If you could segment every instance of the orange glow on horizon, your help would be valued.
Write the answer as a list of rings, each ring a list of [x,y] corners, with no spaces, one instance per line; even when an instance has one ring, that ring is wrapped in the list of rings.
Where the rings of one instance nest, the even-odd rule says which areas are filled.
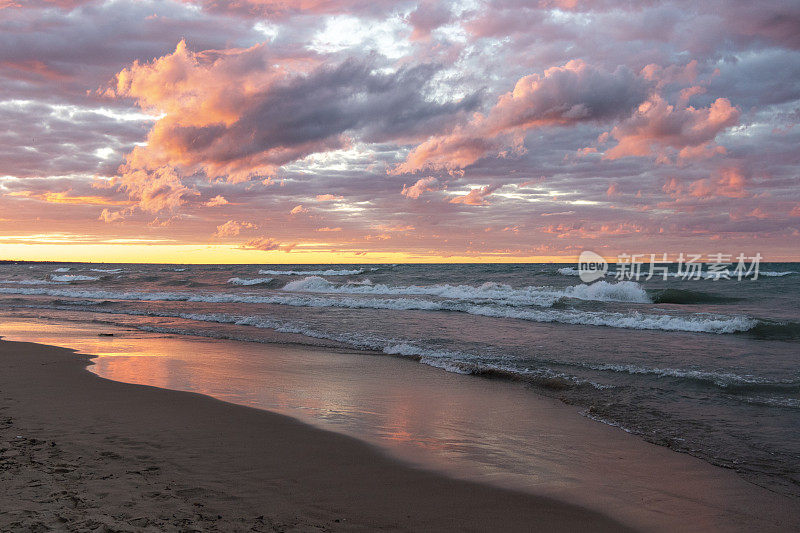
[[[112,200],[99,196],[70,196],[69,191],[65,192],[52,192],[36,193],[29,191],[20,191],[16,192],[7,193],[8,196],[17,197],[21,197],[39,200],[47,203],[68,204],[97,205],[122,206],[132,205],[134,202],[127,200]]]
[[[93,263],[214,264],[323,264],[464,263],[552,263],[575,264],[578,260],[578,252],[560,255],[515,255],[508,253],[441,254],[434,251],[427,253],[420,251],[405,252],[361,250],[357,249],[343,250],[330,249],[327,243],[308,243],[266,251],[250,248],[235,244],[185,244],[148,242],[143,239],[139,242],[96,242],[73,235],[71,244],[67,235],[56,241],[49,239],[41,243],[34,242],[43,236],[34,236],[27,242],[0,241],[0,261],[37,261]],[[596,251],[610,263],[616,262],[619,254],[640,254],[647,263],[650,250],[621,248],[615,251],[596,249],[588,245],[586,249]],[[799,262],[800,258],[787,251],[763,254],[762,262]],[[677,257],[678,253],[701,253],[701,249],[659,250],[668,253],[669,257]],[[736,250],[754,255],[759,250]]]
[[[446,255],[396,252],[329,251],[305,251],[299,246],[288,252],[279,250],[267,251],[241,249],[237,245],[143,244],[82,244],[78,246],[70,244],[0,244],[0,260],[71,262],[124,263],[205,264],[348,264],[415,263],[575,263],[578,255],[550,256],[471,255]]]

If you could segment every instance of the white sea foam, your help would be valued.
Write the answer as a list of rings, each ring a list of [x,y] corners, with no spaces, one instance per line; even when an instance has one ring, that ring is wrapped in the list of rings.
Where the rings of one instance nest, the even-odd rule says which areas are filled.
[[[61,267],[63,268],[58,268],[54,270],[54,272],[59,273],[69,272],[72,269],[68,267]]]
[[[615,283],[611,283],[604,281],[600,281],[589,285],[584,284],[566,288],[564,291],[567,296],[583,300],[646,303],[652,302],[643,288],[638,283],[631,281],[622,281]]]
[[[557,269],[557,272],[562,275],[577,276],[581,275],[578,269],[573,267],[565,267]]]
[[[588,384],[596,388],[601,389],[610,387],[545,368],[533,369],[524,369],[485,361],[481,356],[460,351],[434,349],[419,346],[411,342],[380,338],[362,333],[331,333],[320,331],[303,324],[271,319],[263,316],[239,316],[222,313],[175,313],[152,311],[106,309],[98,312],[112,314],[124,314],[137,316],[166,317],[178,318],[195,321],[220,323],[269,329],[284,333],[300,334],[308,337],[345,343],[357,348],[379,351],[389,355],[399,355],[416,358],[420,363],[455,373],[464,374],[478,374],[493,370],[498,370],[522,376],[535,376],[549,378],[560,378],[579,384]],[[154,332],[210,336],[218,336],[205,331],[189,330],[146,325],[138,325],[139,329]],[[224,339],[254,340],[249,337],[239,338],[226,333]]]
[[[605,312],[600,312],[569,310],[531,310],[486,306],[470,306],[464,312],[478,315],[503,318],[514,318],[539,322],[553,322],[578,325],[589,325],[628,329],[699,332],[722,334],[748,330],[757,324],[756,320],[747,317],[697,314],[678,316],[656,314]]]
[[[310,270],[306,271],[284,270],[259,270],[259,274],[268,275],[293,275],[316,276],[338,276],[355,275],[364,273],[367,269],[329,269],[327,270]],[[370,268],[371,271],[378,270],[375,268]]]
[[[779,397],[754,396],[750,397],[745,397],[744,401],[751,404],[772,407],[791,408],[800,409],[800,399],[788,397]]]
[[[0,284],[28,285],[55,285],[56,283],[48,281],[35,279],[25,279],[21,280],[0,280]]]
[[[732,385],[759,384],[794,383],[790,381],[774,382],[767,379],[749,375],[742,375],[725,371],[707,371],[692,369],[670,368],[654,368],[631,364],[609,364],[581,364],[577,366],[595,370],[616,372],[632,374],[652,375],[660,377],[670,377],[711,382],[721,387],[727,387]]]
[[[677,316],[657,314],[545,309],[523,309],[507,306],[471,304],[455,301],[434,301],[415,298],[369,298],[305,295],[249,295],[176,292],[121,292],[97,290],[27,288],[1,287],[0,294],[26,294],[88,299],[150,301],[172,301],[285,305],[299,307],[436,311],[452,311],[482,316],[579,325],[589,325],[631,329],[718,333],[730,333],[749,330],[758,323],[753,319],[740,316],[713,315],[700,313]]]
[[[421,363],[462,374],[479,374],[494,371],[506,372],[522,377],[563,379],[579,385],[589,385],[597,389],[615,388],[611,385],[602,384],[545,367],[533,368],[524,368],[496,361],[486,360],[485,356],[472,354],[461,351],[445,350],[420,346],[410,341],[400,341],[392,339],[385,339],[362,333],[336,333],[320,331],[305,324],[273,319],[262,316],[244,316],[221,313],[192,313],[127,309],[96,309],[100,313],[155,317],[169,317],[204,322],[212,322],[269,329],[284,333],[300,334],[309,337],[345,343],[357,348],[373,350],[389,354],[416,358]],[[628,364],[603,364],[564,362],[555,361],[551,363],[597,370],[693,379],[712,382],[723,387],[740,384],[795,384],[793,380],[775,382],[767,379],[721,371],[717,372],[668,368],[651,368]],[[207,331],[181,330],[140,325],[140,329],[163,332],[175,332],[194,335],[208,335]],[[43,306],[43,308],[70,309],[59,306]],[[792,407],[797,406],[790,401],[781,404]],[[226,333],[224,338],[236,338]],[[248,337],[239,340],[254,340]]]
[[[51,275],[51,280],[61,282],[86,281],[95,281],[99,279],[98,277],[89,276],[81,275],[61,275],[59,276]]]
[[[618,422],[602,418],[597,416],[593,414],[588,411],[581,411],[580,414],[585,417],[592,420],[602,423],[606,425],[618,428],[625,432],[630,434],[634,434],[634,431],[624,426]]]
[[[228,279],[227,283],[237,285],[249,286],[253,285],[266,284],[272,281],[274,278],[256,278],[248,279],[242,278],[235,277]]]
[[[432,296],[457,300],[481,301],[489,301],[506,305],[533,305],[549,307],[562,298],[572,298],[584,300],[642,303],[652,303],[644,290],[638,283],[630,281],[611,283],[603,281],[590,285],[579,285],[563,289],[530,286],[516,289],[504,284],[488,282],[478,286],[441,284],[425,286],[389,286],[382,284],[372,285],[336,284],[317,276],[310,276],[305,278],[287,283],[281,290],[288,292],[324,293],[333,294],[409,295]]]
[[[93,268],[89,270],[94,272],[113,273],[118,273],[123,272],[123,269],[103,269]]]
[[[321,297],[306,295],[241,295],[224,293],[162,292],[121,292],[102,290],[14,288],[0,288],[0,294],[17,294],[40,295],[74,298],[139,301],[174,301],[220,303],[271,304],[301,307],[335,307],[359,309],[424,310],[455,310],[433,301],[403,298],[391,299]]]
[[[680,273],[676,272],[667,272],[668,277],[685,279],[689,280],[698,279],[711,279],[718,278],[721,280],[727,280],[716,273],[705,270],[695,273],[688,274],[685,272]],[[797,271],[759,271],[759,277],[780,277],[797,274]],[[558,274],[569,276],[580,276],[580,271],[574,267],[564,267],[557,269]],[[647,275],[649,264],[645,262],[642,267],[642,272],[638,279],[644,280]],[[732,269],[728,268],[728,279],[738,280],[738,274],[732,273]],[[614,270],[606,272],[605,276],[615,277],[618,273]],[[655,273],[652,279],[663,279],[663,274]],[[752,273],[746,277],[750,279],[753,275]]]
[[[401,343],[389,343],[382,348],[381,352],[392,355],[400,355],[417,358],[421,363],[454,373],[465,374],[485,374],[498,371],[524,379],[560,379],[579,385],[589,385],[597,389],[613,388],[608,385],[599,384],[591,381],[543,367],[533,369],[483,360],[480,356],[457,351],[424,348],[408,342]]]

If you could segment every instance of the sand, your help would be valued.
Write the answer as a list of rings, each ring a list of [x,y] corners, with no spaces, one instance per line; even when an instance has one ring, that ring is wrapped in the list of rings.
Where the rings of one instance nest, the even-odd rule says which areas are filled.
[[[565,502],[454,479],[409,467],[350,437],[323,431],[278,414],[225,403],[206,396],[105,380],[85,370],[91,359],[62,348],[0,340],[0,530],[155,531],[169,530],[234,531],[338,531],[342,530],[481,531],[622,531],[628,528],[603,515]]]

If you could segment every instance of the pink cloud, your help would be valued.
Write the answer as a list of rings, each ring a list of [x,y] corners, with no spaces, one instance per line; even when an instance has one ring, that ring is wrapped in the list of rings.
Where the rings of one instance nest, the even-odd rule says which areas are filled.
[[[411,37],[412,41],[422,41],[429,40],[432,31],[450,21],[452,15],[448,5],[445,3],[430,1],[423,1],[407,16],[407,22],[412,25],[413,29]]]
[[[740,111],[724,98],[719,98],[707,108],[697,109],[693,107],[680,108],[669,104],[659,95],[653,95],[649,100],[641,104],[633,116],[612,129],[610,135],[618,141],[617,145],[606,151],[603,158],[612,160],[630,156],[655,156],[659,161],[668,162],[673,155],[680,159],[690,159],[705,158],[718,153],[725,153],[725,148],[714,143],[717,135],[729,127],[738,124]]]
[[[685,106],[692,97],[697,95],[706,93],[707,89],[702,86],[691,86],[680,91],[679,104]]]
[[[265,251],[271,251],[280,249],[281,243],[271,238],[262,237],[250,240],[244,243],[240,247],[243,249],[247,249]],[[293,243],[292,247],[295,247]]]
[[[230,204],[222,195],[218,195],[204,203],[203,205],[207,207],[215,207]]]
[[[151,174],[165,168],[179,168],[188,173],[202,171],[212,178],[221,177],[233,182],[242,181],[259,174],[272,175],[278,165],[295,158],[295,153],[280,146],[257,153],[230,158],[233,139],[224,133],[241,118],[258,94],[280,79],[280,74],[262,64],[265,59],[260,46],[244,49],[195,53],[188,50],[185,41],[180,41],[174,52],[148,63],[135,62],[117,74],[115,86],[105,91],[108,96],[133,98],[144,111],[162,115],[148,134],[147,145],[137,147],[129,154],[122,170],[125,181],[136,172]],[[253,68],[260,63],[264,68]]]
[[[657,64],[648,64],[642,69],[641,74],[647,80],[656,82],[658,88],[668,84],[676,84],[685,85],[695,83],[699,75],[699,64],[697,60],[693,59],[684,65],[669,65],[665,67]]]
[[[322,202],[333,201],[342,200],[343,198],[342,196],[330,194],[322,194],[316,196],[316,200]]]
[[[416,199],[420,197],[425,192],[434,191],[439,189],[439,183],[437,178],[433,177],[420,178],[414,185],[410,186],[404,185],[401,194],[409,198]]]
[[[0,0],[0,9],[15,8],[37,8],[54,6],[63,9],[70,10],[80,5],[94,1],[92,0]]]
[[[302,205],[298,205],[291,209],[290,213],[291,215],[295,215],[304,214],[308,212],[308,209],[303,207]]]
[[[301,1],[287,0],[182,0],[183,2],[199,5],[205,10],[214,13],[230,14],[247,17],[275,19],[283,19],[297,15],[312,15],[341,14],[348,13],[370,15],[377,15],[393,8],[394,3],[386,0],[305,0]]]
[[[184,203],[186,198],[199,195],[198,191],[183,184],[176,171],[172,167],[163,166],[146,169],[137,168],[129,163],[121,167],[122,175],[114,178],[111,182],[112,185],[119,185],[121,189],[127,191],[130,197],[138,202],[139,206],[146,211],[154,212],[166,209],[175,209]]]
[[[113,211],[113,212],[106,208],[104,208],[97,220],[101,220],[104,222],[109,223],[124,220],[124,215],[119,211]]]
[[[723,168],[718,171],[715,176],[695,181],[689,185],[689,192],[692,196],[700,198],[715,197],[742,198],[750,196],[746,190],[748,180],[744,173],[739,169],[735,168]]]
[[[449,203],[471,205],[485,205],[489,202],[485,199],[500,187],[498,186],[486,186],[484,187],[471,189],[466,195],[454,197],[450,201]]]
[[[368,59],[324,62],[324,57],[308,52],[307,56],[297,53],[280,55],[265,44],[244,48],[192,52],[182,40],[173,52],[145,63],[137,61],[118,72],[113,85],[101,93],[107,97],[132,99],[143,111],[158,117],[148,133],[145,144],[137,146],[126,155],[117,182],[149,210],[170,208],[181,204],[188,189],[180,183],[180,177],[197,176],[225,180],[232,183],[273,177],[280,167],[310,155],[348,147],[356,137],[383,141],[397,137],[416,139],[464,107],[473,105],[470,99],[442,104],[430,103],[420,91],[435,69],[427,65],[403,67],[390,74],[377,71]],[[162,181],[160,200],[151,202],[144,193],[149,178]],[[406,116],[423,117],[412,121]]]
[[[562,66],[548,68],[541,74],[531,74],[518,80],[513,90],[500,96],[496,104],[486,115],[476,113],[469,123],[456,126],[450,134],[432,137],[412,150],[405,162],[397,166],[392,172],[396,174],[419,171],[425,168],[442,169],[455,169],[462,168],[493,152],[500,154],[503,147],[511,147],[518,152],[523,151],[524,134],[530,129],[545,126],[574,124],[586,121],[598,121],[626,114],[643,100],[645,95],[645,83],[626,69],[619,69],[612,73],[597,69],[580,60],[572,60]]]
[[[216,227],[215,237],[226,237],[239,235],[243,229],[254,229],[258,227],[251,223],[245,222],[241,222],[233,220],[230,220],[223,224]]]
[[[415,230],[415,226],[411,225],[396,225],[378,224],[378,225],[371,226],[375,229],[386,232],[407,232]]]

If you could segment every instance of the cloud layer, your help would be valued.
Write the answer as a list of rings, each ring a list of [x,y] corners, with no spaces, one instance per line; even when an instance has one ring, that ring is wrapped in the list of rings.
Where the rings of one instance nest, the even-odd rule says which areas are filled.
[[[280,0],[42,1],[0,3],[0,115],[7,127],[0,134],[0,241],[69,230],[99,243],[141,239],[178,244],[226,245],[235,249],[281,255],[334,252],[361,259],[396,252],[406,258],[447,257],[502,258],[573,255],[585,247],[608,253],[705,250],[723,243],[749,253],[797,258],[800,241],[800,127],[800,7],[794,2],[767,0],[763,2],[666,0],[633,4],[619,0],[482,0],[478,2],[323,0],[297,3]]]

